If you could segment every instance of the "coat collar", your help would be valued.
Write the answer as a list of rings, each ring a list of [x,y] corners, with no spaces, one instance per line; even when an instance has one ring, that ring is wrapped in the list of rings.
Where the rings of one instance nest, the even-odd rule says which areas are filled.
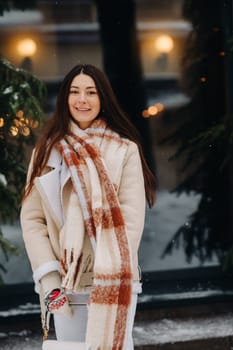
[[[62,190],[65,184],[68,180],[70,178],[70,174],[69,170],[63,160],[61,155],[57,149],[55,148],[54,147],[51,151],[47,164],[47,166],[55,169],[59,168],[60,170],[60,185]]]
[[[49,172],[41,176],[36,179],[36,185],[39,191],[45,202],[46,206],[49,210],[57,223],[59,227],[63,224],[63,211],[62,196],[61,194],[63,190],[64,186],[70,177],[70,173],[59,152],[59,151],[54,148],[51,151],[47,164],[48,167],[53,168]]]
[[[62,159],[62,158],[59,152],[56,148],[52,148],[52,149],[49,156],[47,164],[47,166],[54,168],[56,168],[61,165]]]

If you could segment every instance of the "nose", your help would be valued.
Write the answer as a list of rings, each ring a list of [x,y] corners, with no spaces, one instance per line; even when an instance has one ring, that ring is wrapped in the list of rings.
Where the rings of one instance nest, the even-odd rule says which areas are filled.
[[[79,96],[78,97],[79,102],[83,102],[82,103],[86,102],[86,96],[85,92],[80,92]]]

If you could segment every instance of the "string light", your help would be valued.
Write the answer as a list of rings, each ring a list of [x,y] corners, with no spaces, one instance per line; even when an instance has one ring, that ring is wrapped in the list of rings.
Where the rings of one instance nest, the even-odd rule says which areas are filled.
[[[147,109],[143,110],[142,115],[145,118],[153,117],[160,114],[164,109],[164,105],[161,103],[157,103],[153,105],[148,107]]]
[[[16,116],[19,118],[23,118],[24,113],[23,110],[19,110],[16,112]]]
[[[22,135],[27,137],[28,136],[30,135],[30,131],[29,127],[25,126],[24,127],[23,126],[21,130],[20,130]]]
[[[14,124],[18,127],[22,126],[22,122],[19,120],[15,118],[13,120]]]
[[[204,76],[203,75],[200,79],[201,82],[206,82],[207,80],[208,79]]]
[[[158,112],[158,110],[155,104],[154,106],[150,106],[148,109],[149,116],[150,115],[152,115],[153,116],[157,114]]]
[[[16,136],[18,135],[19,131],[18,127],[14,126],[11,126],[9,131],[11,135],[15,137]]]
[[[36,128],[40,127],[39,126],[39,121],[37,120],[30,119],[29,122],[30,127],[35,129]]]
[[[143,109],[142,116],[145,118],[149,118],[150,116],[147,109],[145,109],[144,111]]]
[[[15,115],[15,118],[12,119],[11,124],[12,125],[7,128],[9,134],[14,137],[18,136],[19,134],[23,136],[27,137],[32,133],[31,129],[35,129],[39,127],[39,121],[35,120],[30,117],[25,117],[24,111],[22,110],[18,110]],[[11,116],[7,113],[4,117],[0,117],[0,129],[1,127],[2,129],[5,124],[5,119],[10,117]],[[1,129],[0,139],[4,139],[4,131],[5,130]]]
[[[156,106],[158,110],[158,112],[160,112],[164,110],[164,105],[161,103],[157,103]]]

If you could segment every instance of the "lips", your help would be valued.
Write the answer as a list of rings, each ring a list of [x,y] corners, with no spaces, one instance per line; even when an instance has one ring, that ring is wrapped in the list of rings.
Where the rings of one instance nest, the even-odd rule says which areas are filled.
[[[78,111],[82,111],[80,112],[85,111],[83,112],[87,111],[91,111],[90,110],[89,108],[74,108]]]

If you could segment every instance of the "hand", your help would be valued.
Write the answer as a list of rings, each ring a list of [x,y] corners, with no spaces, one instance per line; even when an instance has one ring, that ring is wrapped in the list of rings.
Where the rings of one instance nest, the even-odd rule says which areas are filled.
[[[71,317],[72,314],[71,309],[69,305],[68,299],[65,293],[62,289],[58,288],[56,288],[46,294],[44,300],[45,305],[48,311],[52,313],[58,313],[63,314],[66,316]]]

